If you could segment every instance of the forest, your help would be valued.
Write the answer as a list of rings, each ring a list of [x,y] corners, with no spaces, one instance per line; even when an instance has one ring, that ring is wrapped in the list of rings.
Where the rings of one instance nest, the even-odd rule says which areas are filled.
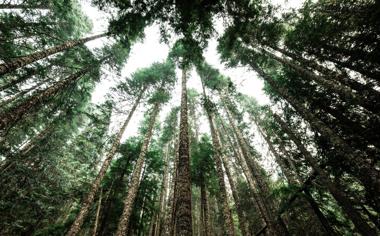
[[[143,236],[228,236],[353,235],[374,236],[380,234],[380,0],[99,0],[0,0],[0,236],[7,236]],[[125,66],[133,61],[135,46],[154,36],[145,30],[156,26],[160,43],[168,48],[167,54],[149,64],[126,72]],[[255,92],[241,93],[240,75],[230,76],[223,71],[241,68],[250,73],[248,80],[262,84],[262,91],[268,102],[262,103]],[[213,39],[219,67],[205,56]],[[100,103],[93,100],[100,91],[105,92]],[[150,53],[142,56],[148,59],[156,53],[153,47]],[[298,7],[288,8],[290,2],[298,2]],[[244,91],[253,91],[254,85],[246,87]],[[93,20],[100,15],[102,20]]]

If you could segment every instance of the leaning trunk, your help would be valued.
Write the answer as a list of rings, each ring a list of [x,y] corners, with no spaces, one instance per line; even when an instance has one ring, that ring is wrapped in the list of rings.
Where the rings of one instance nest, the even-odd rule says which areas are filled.
[[[295,135],[291,129],[277,114],[273,114],[274,119],[289,136],[291,140],[295,143],[307,162],[311,165],[314,170],[319,176],[322,182],[327,188],[346,214],[351,219],[358,231],[364,235],[376,235],[376,231],[369,226],[365,220],[363,220],[359,212],[354,208],[352,203],[350,199],[346,195],[343,191],[341,191],[329,177],[328,173],[320,167],[316,160],[312,156],[310,153],[302,143],[300,139]]]
[[[74,74],[63,80],[56,83],[37,94],[28,99],[24,102],[0,115],[0,132],[6,134],[8,130],[16,124],[20,120],[26,115],[30,113],[34,110],[36,110],[40,107],[52,97],[62,90],[68,87],[78,80],[87,73],[90,69],[86,68]]]
[[[130,215],[131,215],[135,199],[136,198],[140,183],[141,174],[144,166],[145,158],[153,133],[154,124],[159,111],[160,106],[159,102],[154,105],[153,111],[150,118],[148,130],[145,136],[141,149],[140,153],[133,171],[129,186],[127,195],[124,200],[124,208],[118,226],[116,236],[125,236],[127,233],[129,225]]]
[[[326,137],[329,141],[336,149],[337,154],[345,158],[347,167],[349,168],[351,173],[358,178],[366,189],[366,191],[374,197],[376,202],[380,202],[379,195],[380,197],[380,175],[379,171],[372,167],[370,163],[366,157],[356,152],[340,137],[331,129],[309,111],[296,99],[291,96],[286,88],[278,86],[276,82],[262,70],[255,65],[251,65],[256,72],[266,81],[269,83],[273,90],[274,90],[288,102],[304,119],[308,121],[311,127],[319,132],[322,136]]]
[[[19,68],[23,67],[37,61],[57,53],[74,47],[85,43],[99,38],[107,36],[108,33],[104,33],[102,34],[101,34],[77,40],[73,40],[67,41],[66,42],[62,44],[42,51],[31,54],[26,56],[18,57],[18,58],[2,64],[0,64],[0,76],[14,71]]]
[[[251,183],[250,185],[256,185],[260,193],[259,198],[262,202],[261,206],[263,207],[267,217],[267,221],[269,229],[273,231],[276,235],[288,235],[287,230],[284,226],[280,219],[275,216],[275,204],[270,198],[269,186],[265,179],[260,174],[260,169],[258,163],[250,157],[250,152],[246,142],[241,131],[237,127],[231,115],[227,105],[227,97],[222,97],[225,108],[226,114],[227,112],[228,119],[235,134],[243,155],[244,160],[241,161],[242,167],[249,176],[248,178]]]
[[[146,89],[145,87],[140,93],[133,106],[126,120],[113,141],[112,147],[108,153],[96,178],[93,183],[90,191],[83,202],[82,206],[75,220],[66,236],[73,236],[77,235],[80,230],[83,223],[88,213],[93,202],[94,198],[100,187],[100,184],[105,175],[108,168],[118,148],[123,134],[132,116],[140,102],[144,93]]]
[[[174,217],[175,221],[175,235],[188,236],[192,236],[192,230],[191,197],[192,196],[191,189],[190,163],[189,150],[188,120],[188,115],[187,92],[186,83],[187,79],[185,69],[182,72],[182,88],[181,99],[180,122],[179,145],[178,151],[179,155],[177,170],[177,176],[175,194],[176,198],[175,203],[175,213]]]

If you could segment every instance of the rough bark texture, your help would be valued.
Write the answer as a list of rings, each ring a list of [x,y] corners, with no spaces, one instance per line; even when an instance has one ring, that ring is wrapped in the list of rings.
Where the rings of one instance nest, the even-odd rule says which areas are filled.
[[[91,189],[82,204],[82,207],[70,229],[66,236],[74,236],[78,234],[94,200],[94,198],[100,187],[100,184],[105,175],[108,168],[120,144],[120,141],[124,132],[134,113],[146,89],[143,89],[137,98],[130,112],[123,125],[117,134],[113,141],[112,146],[106,157],[98,174],[92,185]]]
[[[263,216],[265,215],[269,230],[274,232],[271,234],[282,235],[287,235],[287,229],[283,225],[280,219],[275,216],[275,205],[273,201],[269,197],[270,193],[269,191],[269,187],[266,181],[260,173],[260,169],[258,163],[251,158],[249,149],[244,138],[242,133],[237,127],[234,120],[231,115],[227,105],[224,104],[228,119],[235,134],[245,160],[241,160],[242,167],[244,171],[248,175],[247,178],[250,183],[251,187],[257,186],[259,193],[258,198],[262,201],[258,201],[260,208],[264,208],[262,210]],[[226,103],[227,98],[222,96],[222,98]]]
[[[63,80],[56,83],[37,94],[28,99],[24,102],[17,106],[7,111],[0,115],[0,136],[6,134],[8,130],[27,114],[32,110],[36,110],[41,106],[53,96],[55,95],[60,91],[66,88],[86,74],[89,70],[86,68],[74,74]]]
[[[369,194],[371,194],[376,202],[380,204],[380,172],[371,166],[370,161],[362,154],[354,150],[341,138],[331,129],[309,111],[297,100],[290,96],[288,90],[283,87],[279,87],[275,81],[262,70],[255,65],[251,65],[256,72],[269,83],[271,87],[291,105],[304,119],[308,121],[311,127],[316,130],[322,135],[327,138],[331,145],[336,148],[336,153],[345,158],[346,163],[341,163],[347,166],[352,174],[359,179]]]
[[[224,180],[224,174],[221,159],[223,155],[221,146],[218,135],[217,135],[213,117],[212,116],[208,110],[208,117],[211,133],[213,145],[215,151],[214,158],[216,170],[218,178],[219,187],[220,189],[219,196],[221,199],[223,203],[223,214],[225,226],[225,234],[228,235],[235,235],[234,228],[233,220],[230,207],[229,207],[227,190],[225,181]]]
[[[103,192],[101,191],[100,190],[99,202],[98,200],[98,205],[96,213],[95,224],[94,222],[93,234],[91,235],[96,236],[97,234],[99,221],[100,215],[101,206],[102,202],[102,196]]]
[[[239,226],[242,235],[250,235],[249,230],[249,226],[246,220],[240,201],[237,189],[236,188],[234,179],[232,174],[230,165],[225,155],[222,159],[225,171],[231,188],[232,196],[233,196],[236,207],[236,211],[238,216]]]
[[[160,105],[158,102],[154,106],[149,122],[148,132],[146,133],[144,139],[139,156],[136,162],[132,175],[128,188],[128,193],[124,200],[124,209],[119,221],[118,227],[116,232],[116,236],[123,236],[127,235],[129,224],[130,215],[131,215],[136,196],[139,188],[141,176],[142,171],[144,166],[145,158],[151,139],[153,132],[154,125],[159,111]]]
[[[156,216],[156,222],[154,230],[154,236],[159,236],[161,235],[162,227],[163,222],[164,224],[165,215],[166,195],[167,195],[169,167],[169,144],[167,144],[165,149],[165,167],[163,177],[162,187],[161,190],[159,202],[159,210]]]
[[[18,57],[18,58],[2,64],[0,64],[0,76],[11,72],[16,70],[17,69],[52,55],[85,43],[89,41],[94,40],[98,38],[104,37],[108,34],[106,33],[102,33],[104,34],[101,34],[77,40],[74,40],[68,41],[62,44],[42,51],[31,54],[26,56]]]
[[[319,76],[312,72],[300,66],[287,59],[279,57],[272,53],[264,49],[263,52],[275,60],[281,63],[286,66],[288,66],[291,68],[304,78],[314,81],[322,86],[328,90],[336,93],[340,95],[343,100],[347,100],[353,104],[359,105],[374,113],[375,114],[379,114],[379,106],[377,103],[373,103],[372,101],[365,98],[357,95],[352,89],[344,85],[339,82],[326,79],[321,76]]]
[[[200,236],[211,236],[210,222],[209,215],[208,199],[206,186],[204,180],[203,181],[202,179],[200,188],[201,190],[201,203],[202,225],[202,235]]]
[[[192,236],[192,230],[191,197],[191,189],[190,162],[189,151],[188,119],[187,88],[186,84],[187,80],[186,75],[186,71],[184,69],[182,72],[182,88],[181,99],[180,122],[179,145],[178,154],[179,152],[179,157],[177,169],[178,169],[175,192],[176,201],[175,206],[175,235],[182,236]]]
[[[310,153],[302,143],[300,139],[295,135],[291,129],[277,114],[273,114],[273,116],[277,122],[285,132],[289,135],[290,139],[294,142],[304,157],[306,161],[310,164],[313,169],[319,176],[321,181],[327,188],[338,203],[342,208],[346,215],[351,219],[355,226],[358,231],[364,235],[376,235],[376,230],[370,227],[365,220],[363,220],[360,214],[353,206],[351,200],[347,197],[343,191],[341,191],[329,177],[328,173],[320,167],[316,160],[314,159]]]

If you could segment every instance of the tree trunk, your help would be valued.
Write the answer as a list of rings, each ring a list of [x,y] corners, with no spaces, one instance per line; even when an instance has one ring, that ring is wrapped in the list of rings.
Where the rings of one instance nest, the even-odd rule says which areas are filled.
[[[249,226],[246,220],[242,206],[241,206],[239,197],[238,192],[236,188],[234,179],[231,170],[230,164],[227,159],[225,155],[223,155],[222,159],[224,168],[231,188],[232,196],[233,196],[236,207],[236,211],[238,216],[239,226],[240,226],[241,234],[245,236],[249,236],[250,235],[249,230]]]
[[[175,204],[175,217],[174,215],[175,223],[175,235],[184,236],[192,236],[192,230],[191,197],[191,189],[190,162],[189,151],[188,119],[187,89],[186,86],[187,79],[185,69],[182,72],[182,88],[181,99],[180,122],[179,145],[178,154],[179,152],[179,157],[177,169],[177,176],[175,194],[176,199]]]
[[[376,169],[372,167],[370,162],[366,157],[355,151],[341,138],[332,130],[310,112],[297,100],[290,96],[288,91],[286,88],[278,86],[276,82],[262,70],[255,65],[251,65],[254,70],[266,81],[269,83],[273,90],[274,90],[290,104],[304,119],[308,121],[311,127],[319,132],[323,136],[335,147],[337,154],[345,158],[347,163],[343,163],[351,173],[359,179],[369,194],[374,197],[374,200],[378,203],[380,203],[380,173]]]
[[[244,160],[241,161],[242,167],[248,175],[247,178],[250,183],[251,187],[257,186],[260,194],[259,193],[258,199],[261,199],[262,205],[261,203],[262,211],[267,217],[266,221],[270,230],[277,235],[288,235],[287,229],[283,225],[280,219],[276,218],[275,209],[275,204],[270,198],[269,186],[265,179],[261,176],[259,167],[255,160],[252,160],[249,149],[241,131],[237,127],[232,117],[228,108],[227,103],[230,104],[228,98],[221,96],[225,109],[228,119],[235,134],[243,155]],[[251,169],[252,171],[248,170]]]
[[[337,81],[333,81],[326,79],[321,76],[319,76],[312,72],[298,65],[287,59],[279,57],[272,53],[264,49],[263,48],[263,53],[282,64],[291,68],[304,78],[314,81],[322,86],[328,90],[336,93],[340,95],[342,99],[347,101],[353,104],[359,105],[371,112],[379,119],[378,114],[379,116],[380,105],[357,94],[348,87],[344,85]]]
[[[123,125],[117,134],[113,141],[112,146],[106,157],[98,174],[92,185],[91,189],[82,204],[82,206],[75,220],[66,236],[73,236],[77,235],[80,230],[83,223],[88,213],[93,202],[95,196],[99,189],[101,182],[104,177],[109,166],[120,144],[121,139],[123,134],[135,111],[141,100],[146,88],[144,88],[140,93],[135,102]]]
[[[202,179],[200,188],[201,190],[201,212],[203,221],[202,222],[202,236],[212,236],[210,226],[209,212],[208,201],[207,191],[204,179]]]
[[[26,94],[36,89],[42,85],[52,80],[52,78],[48,78],[46,79],[41,81],[35,84],[35,85],[16,94],[12,97],[6,99],[2,101],[1,100],[0,107],[3,107],[12,103],[13,101],[22,97]]]
[[[5,90],[18,84],[27,80],[31,77],[37,74],[40,71],[36,68],[31,68],[27,70],[26,73],[22,75],[15,79],[11,80],[7,83],[1,86],[0,87],[0,92],[4,91]],[[50,68],[50,65],[49,66]]]
[[[91,235],[96,236],[97,234],[98,226],[100,214],[101,207],[102,201],[102,191],[101,189],[98,203],[97,213],[96,211],[96,217],[93,230],[93,234]]]
[[[309,188],[304,188],[305,198],[308,202],[314,213],[315,213],[319,220],[321,224],[324,228],[327,234],[332,236],[336,236],[338,235],[335,231],[331,226],[329,221],[328,220],[321,211],[319,207],[319,206],[310,193],[308,189]]]
[[[275,157],[276,161],[279,165],[282,171],[290,184],[297,185],[301,182],[296,174],[294,174],[296,170],[292,160],[290,160],[290,157],[286,158],[287,163],[282,159],[280,155],[275,149],[272,143],[262,129],[258,121],[253,116],[252,119],[257,127],[261,135],[267,143],[270,150]],[[329,235],[337,235],[326,218],[320,210],[318,204],[314,200],[311,195],[305,187],[304,193],[305,191],[305,198],[309,204],[308,209],[309,213],[316,216],[321,224]],[[289,163],[290,167],[286,164]],[[285,153],[282,154],[285,155]]]
[[[108,35],[108,33],[102,33],[104,34],[95,35],[90,37],[84,38],[77,40],[71,40],[57,46],[41,51],[17,58],[8,62],[1,64],[0,65],[0,76],[14,71],[17,69],[30,64],[44,58],[57,53],[74,47],[85,43],[96,39],[104,37]]]
[[[0,136],[5,135],[8,131],[11,128],[21,119],[27,114],[33,110],[37,110],[41,106],[60,91],[68,87],[90,71],[87,67],[70,76],[63,80],[56,83],[37,94],[32,96],[28,99],[19,105],[7,111],[0,115]]]
[[[129,185],[127,195],[124,200],[124,207],[123,212],[120,218],[116,234],[116,236],[123,236],[127,235],[127,232],[129,225],[130,216],[132,213],[133,206],[137,195],[140,183],[141,175],[144,166],[145,158],[153,133],[154,126],[160,107],[160,103],[156,102],[153,109],[149,122],[147,133],[145,135],[144,139],[139,156],[136,162]]]
[[[296,145],[304,157],[306,161],[310,164],[313,169],[319,176],[322,182],[327,188],[338,203],[342,208],[345,213],[352,221],[359,232],[364,235],[376,235],[376,231],[368,225],[366,221],[362,219],[360,213],[354,208],[352,203],[350,199],[346,196],[344,192],[339,189],[329,177],[328,173],[320,167],[316,160],[314,159],[310,153],[302,143],[300,139],[295,135],[291,129],[278,115],[273,113],[273,116],[276,121],[281,127],[289,136],[290,138]]]
[[[213,105],[211,101],[207,98],[203,82],[202,79],[203,97],[205,105],[204,106],[208,119],[211,132],[212,140],[215,153],[214,154],[214,159],[216,171],[218,177],[219,189],[220,190],[219,195],[223,205],[223,216],[224,222],[225,234],[231,236],[235,235],[234,228],[233,220],[231,210],[229,206],[228,199],[228,195],[226,187],[226,184],[224,180],[224,176],[223,167],[221,159],[223,158],[223,152],[219,137],[215,125],[214,120],[213,107],[206,107]]]
[[[160,195],[159,206],[159,210],[157,215],[156,224],[154,232],[154,236],[160,236],[161,234],[162,229],[163,219],[165,219],[165,212],[166,198],[168,185],[169,159],[169,144],[167,144],[165,149],[165,167],[163,176],[162,187]]]

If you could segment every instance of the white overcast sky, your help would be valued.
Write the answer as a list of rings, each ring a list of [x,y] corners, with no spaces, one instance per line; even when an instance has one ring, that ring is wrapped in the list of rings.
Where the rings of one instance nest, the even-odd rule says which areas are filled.
[[[145,29],[145,38],[140,42],[135,43],[127,60],[121,74],[121,78],[125,78],[138,69],[150,66],[154,62],[161,62],[165,60],[169,51],[169,46],[160,42],[160,37],[159,30],[156,24]],[[269,103],[269,98],[263,93],[263,81],[247,68],[226,68],[221,62],[216,49],[217,45],[216,37],[210,39],[208,47],[204,54],[206,61],[223,74],[230,77],[237,86],[238,91],[253,97],[261,104],[265,104]],[[81,0],[82,10],[91,20],[93,24],[93,28],[90,34],[94,34],[106,31],[108,23],[106,15],[91,5],[90,1]],[[102,78],[101,82],[97,85],[92,98],[92,102],[97,103],[103,102],[110,87],[114,86],[120,79],[108,74]],[[132,119],[123,138],[135,135],[146,107],[140,107]],[[171,107],[180,105],[180,93],[179,82],[172,94],[172,99],[168,105],[162,110],[160,119],[163,120]],[[274,163],[269,157],[266,148],[262,146],[263,141],[259,137],[255,139],[255,145],[263,156],[268,156],[263,164],[266,169],[274,171]],[[271,2],[286,10],[301,7],[303,0],[272,0]],[[188,81],[188,88],[193,88],[201,92],[200,80],[194,70]],[[85,44],[91,48],[100,48],[107,39],[100,39]],[[118,117],[113,120],[111,132],[115,133],[124,117]],[[201,122],[201,132],[208,132],[208,126],[205,121]],[[222,27],[217,25],[217,31],[223,31]],[[224,32],[217,32],[221,34]],[[177,74],[179,78],[179,72]]]

